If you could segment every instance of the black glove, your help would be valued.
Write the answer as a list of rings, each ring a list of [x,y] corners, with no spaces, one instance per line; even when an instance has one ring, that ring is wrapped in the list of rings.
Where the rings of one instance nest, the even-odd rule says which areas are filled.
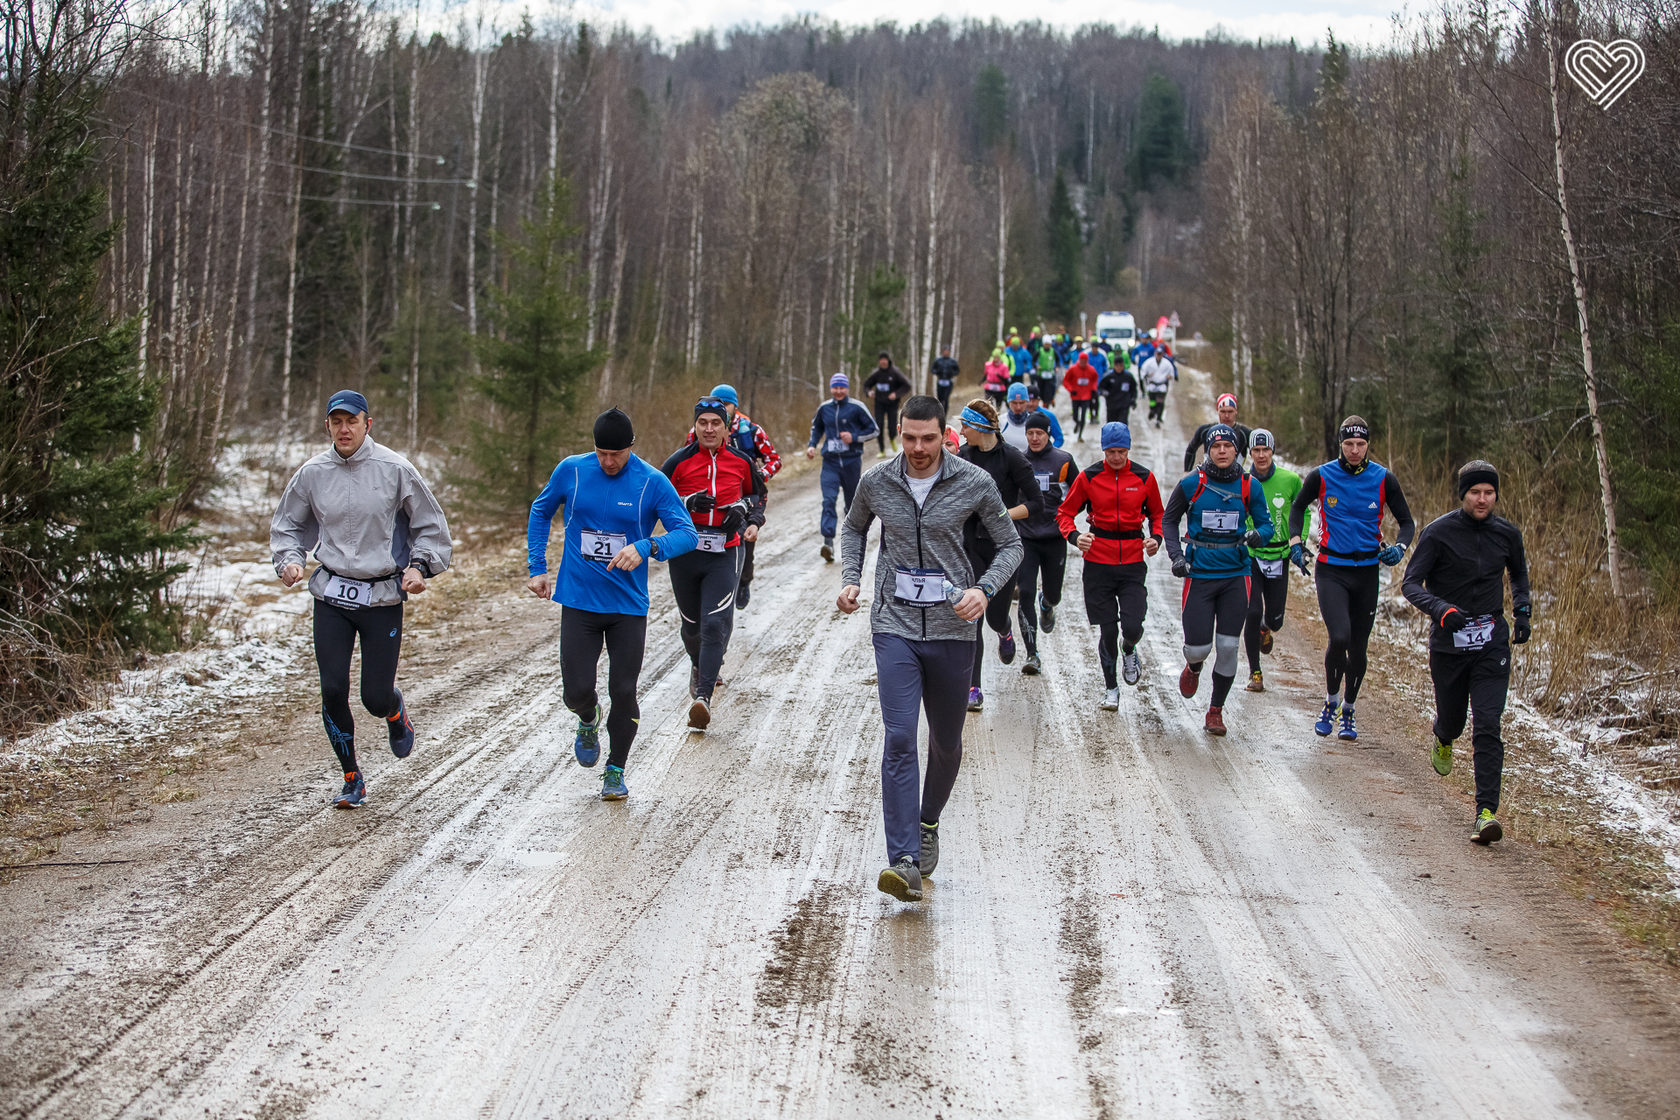
[[[720,508],[723,515],[722,528],[726,535],[733,535],[739,533],[745,526],[748,513],[748,503],[743,499]]]
[[[1246,534],[1244,538],[1244,543],[1251,549],[1258,549],[1266,544],[1266,538],[1256,529],[1251,529]]]
[[[1184,578],[1189,576],[1191,571],[1190,563],[1185,559],[1181,558],[1172,562],[1171,567],[1171,571],[1174,576],[1180,578]]]
[[[1300,543],[1290,545],[1289,559],[1304,575],[1311,576],[1311,571],[1307,562],[1304,545]]]
[[[1449,607],[1439,620],[1441,627],[1448,632],[1456,632],[1464,628],[1468,621],[1467,616],[1456,607]]]
[[[1531,608],[1524,607],[1516,610],[1514,614],[1512,633],[1512,641],[1517,644],[1524,644],[1530,639],[1532,626],[1531,619]]]
[[[684,499],[685,508],[693,512],[703,513],[710,512],[716,507],[716,500],[715,495],[707,491],[698,491]]]

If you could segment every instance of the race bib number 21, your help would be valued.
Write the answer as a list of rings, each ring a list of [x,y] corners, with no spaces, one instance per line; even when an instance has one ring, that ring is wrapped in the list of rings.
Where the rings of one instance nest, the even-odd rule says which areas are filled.
[[[580,543],[583,554],[589,559],[603,563],[609,563],[617,553],[627,545],[627,536],[622,533],[608,533],[584,529],[580,531]]]

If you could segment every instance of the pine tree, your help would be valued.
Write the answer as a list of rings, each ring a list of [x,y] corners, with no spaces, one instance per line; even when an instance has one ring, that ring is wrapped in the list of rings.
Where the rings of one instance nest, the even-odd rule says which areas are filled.
[[[856,358],[858,370],[867,372],[875,367],[880,352],[901,353],[908,341],[908,330],[901,311],[906,282],[902,273],[894,266],[879,263],[873,270],[865,288],[863,307],[855,323],[859,330],[859,344]],[[842,326],[852,326],[855,322],[848,317],[841,316]]]
[[[471,484],[481,498],[509,512],[530,504],[560,452],[574,445],[584,429],[573,410],[582,377],[601,366],[604,352],[584,346],[586,302],[573,248],[579,229],[570,222],[571,201],[569,185],[562,177],[538,192],[533,218],[522,224],[521,237],[504,243],[512,268],[506,292],[492,292],[488,311],[494,328],[476,342],[485,372],[475,383],[491,406],[488,418],[473,422],[468,456],[477,473]]]
[[[1190,163],[1182,95],[1177,85],[1163,74],[1155,71],[1146,81],[1139,103],[1135,140],[1129,171],[1131,181],[1135,189],[1147,192],[1182,184]]]
[[[994,63],[981,68],[976,78],[974,106],[977,144],[983,153],[989,152],[1006,138],[1008,131],[1008,82],[1004,71]]]
[[[1058,170],[1053,186],[1047,217],[1047,243],[1050,257],[1051,273],[1045,296],[1045,312],[1052,319],[1068,323],[1076,319],[1083,300],[1082,236],[1078,216],[1074,209],[1063,173]]]

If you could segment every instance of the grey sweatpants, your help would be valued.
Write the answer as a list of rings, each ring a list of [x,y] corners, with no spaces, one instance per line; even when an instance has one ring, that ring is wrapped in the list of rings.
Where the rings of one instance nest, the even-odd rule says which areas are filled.
[[[885,729],[882,763],[883,815],[889,865],[904,857],[916,860],[920,857],[919,821],[937,822],[953,788],[960,764],[969,679],[976,644],[969,640],[914,641],[890,634],[873,634],[879,697]],[[918,751],[919,709],[926,712],[929,727],[928,766],[925,781],[920,777]]]

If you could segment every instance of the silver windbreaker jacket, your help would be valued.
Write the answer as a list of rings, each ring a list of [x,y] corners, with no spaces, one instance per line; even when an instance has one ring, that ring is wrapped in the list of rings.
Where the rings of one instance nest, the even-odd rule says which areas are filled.
[[[452,554],[451,538],[443,509],[411,463],[403,456],[376,443],[371,436],[347,459],[331,447],[307,461],[289,481],[271,523],[270,544],[276,574],[289,564],[303,564],[310,549],[322,566],[310,577],[310,590],[320,599],[326,570],[351,579],[375,581],[370,607],[404,601],[398,574],[411,564],[429,578],[449,568]]]

